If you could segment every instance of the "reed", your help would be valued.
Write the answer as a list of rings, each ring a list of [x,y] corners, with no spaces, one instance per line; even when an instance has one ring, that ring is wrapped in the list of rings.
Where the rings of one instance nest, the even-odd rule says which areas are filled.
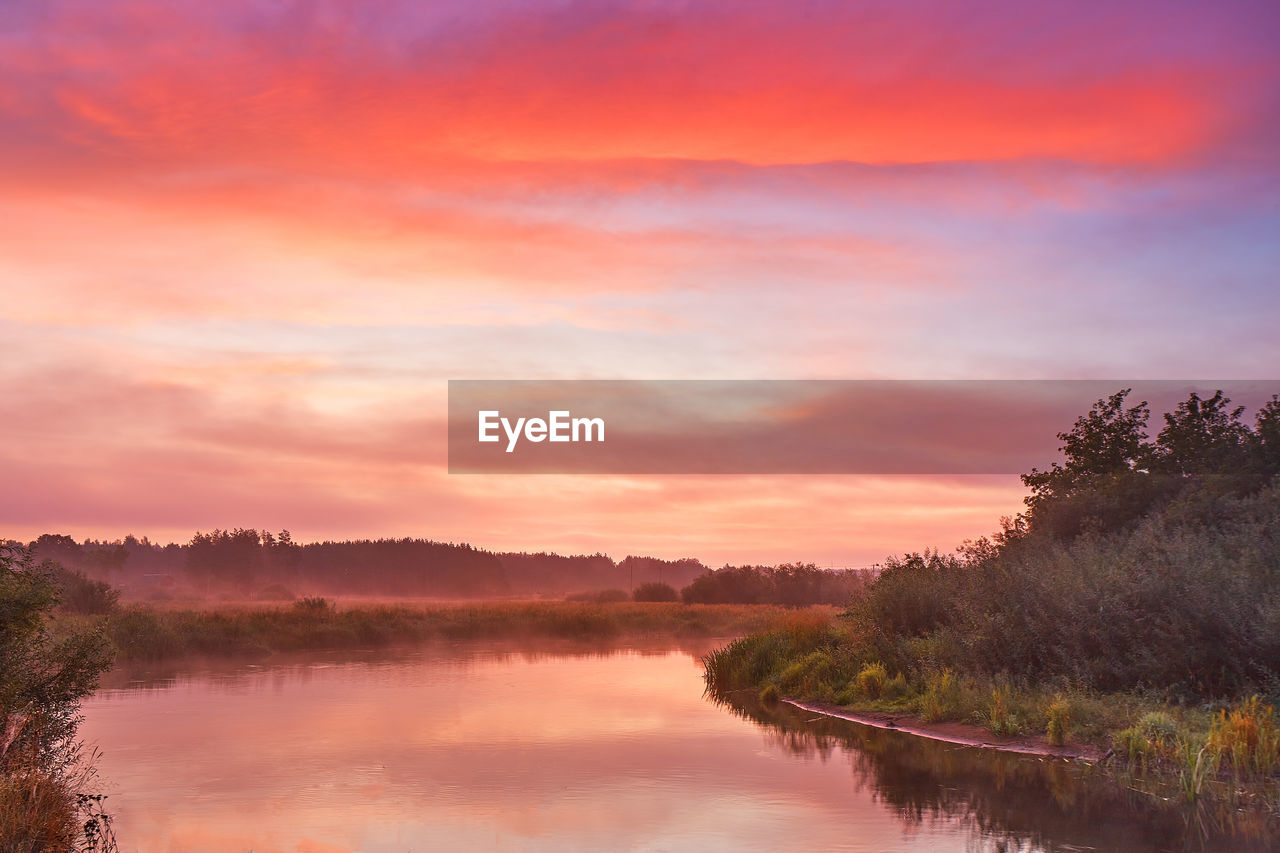
[[[507,639],[541,637],[584,641],[637,637],[725,637],[780,628],[792,631],[829,621],[832,608],[816,608],[811,615],[772,605],[687,605],[679,603],[587,602],[559,601],[368,605],[345,606],[319,597],[284,606],[227,607],[210,610],[166,610],[138,605],[125,608],[105,620],[107,631],[124,661],[158,660],[190,655],[261,658],[274,652],[388,647],[393,645],[478,638]]]

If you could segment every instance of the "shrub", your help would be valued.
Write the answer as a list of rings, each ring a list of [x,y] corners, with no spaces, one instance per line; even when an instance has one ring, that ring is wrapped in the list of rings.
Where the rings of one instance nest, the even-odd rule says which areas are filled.
[[[675,589],[667,584],[659,582],[647,582],[637,587],[633,594],[634,600],[638,602],[675,602],[679,600],[679,595]]]
[[[1165,711],[1153,711],[1145,714],[1133,725],[1117,733],[1113,739],[1113,748],[1118,752],[1128,756],[1131,761],[1140,761],[1144,764],[1151,758],[1165,758],[1172,757],[1178,746],[1178,730],[1176,721]]]
[[[1145,761],[1153,750],[1152,745],[1136,726],[1131,726],[1115,733],[1112,740],[1112,746],[1115,752],[1126,757],[1132,762]]]
[[[1154,743],[1172,743],[1176,738],[1178,729],[1176,721],[1166,711],[1154,711],[1145,714],[1141,717],[1136,725],[1138,732]]]
[[[1064,745],[1070,734],[1070,709],[1069,704],[1063,697],[1059,697],[1050,703],[1046,713],[1048,718],[1046,732],[1049,742],[1054,745],[1059,746]]]
[[[893,678],[887,681],[883,689],[883,697],[887,700],[894,700],[902,698],[908,695],[910,691],[910,687],[906,678],[902,673],[897,673]]]
[[[988,728],[996,735],[1008,735],[1020,733],[1022,729],[1022,725],[1010,707],[1010,691],[1008,687],[1001,685],[992,689],[986,711],[981,715]]]
[[[0,729],[4,736],[0,743],[0,850],[93,849],[96,842],[84,838],[80,830],[84,798],[80,789],[86,780],[72,772],[80,765],[77,732],[80,700],[93,691],[102,672],[110,666],[114,654],[101,631],[69,631],[56,637],[49,627],[59,594],[56,565],[47,562],[34,569],[29,549],[0,542]]]
[[[61,609],[69,612],[88,615],[99,615],[113,612],[118,608],[120,594],[118,590],[105,582],[91,579],[80,572],[67,569],[49,559],[41,562],[40,569],[51,576],[59,589],[58,602]]]
[[[963,567],[961,560],[951,556],[942,556],[936,550],[888,559],[863,600],[855,604],[853,611],[863,613],[889,637],[906,637],[923,636],[949,623],[955,612],[954,604]]]
[[[294,602],[294,606],[295,610],[315,615],[327,615],[334,612],[334,605],[327,599],[320,596],[306,596]]]
[[[864,666],[858,674],[857,679],[858,689],[869,698],[876,699],[882,695],[887,678],[887,672],[884,666],[877,661]]]
[[[929,675],[926,684],[926,691],[921,698],[920,715],[926,722],[933,722],[958,718],[961,712],[961,688],[955,673],[949,669]]]
[[[777,566],[729,566],[703,572],[680,592],[685,603],[730,603],[753,604],[773,603],[796,607],[817,604],[843,605],[862,592],[866,585],[864,573],[858,570],[823,570],[812,564],[791,563]]]
[[[1277,727],[1273,708],[1255,695],[1230,711],[1224,710],[1212,721],[1208,742],[1209,748],[1218,756],[1230,758],[1237,774],[1253,773],[1268,774],[1280,767],[1280,732]]]
[[[779,692],[776,686],[772,684],[767,684],[760,692],[759,697],[762,702],[768,704],[777,702],[779,698]]]
[[[61,780],[44,773],[27,771],[15,772],[11,770],[0,777],[0,848],[7,850],[74,850],[79,830],[75,807],[75,795]]]

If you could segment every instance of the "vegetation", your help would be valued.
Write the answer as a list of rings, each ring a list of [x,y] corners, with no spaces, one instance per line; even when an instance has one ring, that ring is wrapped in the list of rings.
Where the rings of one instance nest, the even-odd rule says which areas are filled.
[[[112,612],[118,607],[120,595],[118,590],[106,582],[90,579],[80,572],[68,569],[50,560],[43,560],[40,569],[50,578],[58,592],[58,606],[65,612],[90,615],[104,615]]]
[[[659,582],[650,582],[638,586],[633,594],[633,599],[638,602],[676,602],[680,600],[679,594],[674,588],[667,584]]]
[[[299,544],[286,529],[276,533],[247,527],[196,533],[188,543],[162,546],[130,535],[116,542],[85,540],[82,544],[63,534],[43,534],[30,545],[36,555],[96,579],[124,588],[129,599],[164,600],[195,594],[271,600],[292,600],[294,591],[334,595],[418,596],[470,598],[510,595],[563,595],[569,592],[625,588],[649,582],[663,582],[680,587],[708,569],[696,559],[665,560],[631,555],[617,563],[604,554],[494,553],[465,545],[417,539],[364,540]]]
[[[816,604],[843,605],[866,586],[866,573],[856,570],[822,570],[812,564],[791,563],[777,566],[728,566],[699,575],[681,593],[682,600],[689,603],[779,604],[798,607]]]
[[[1147,440],[1147,404],[1128,405],[1123,391],[1100,401],[1061,438],[1066,462],[1023,476],[1030,491],[1025,514],[1004,521],[996,536],[967,543],[953,556],[927,550],[889,559],[873,582],[854,596],[839,620],[803,630],[781,629],[742,638],[706,658],[706,675],[713,692],[749,688],[753,696],[771,687],[783,696],[980,724],[998,734],[1035,733],[1058,745],[1073,738],[1109,747],[1136,766],[1159,766],[1182,773],[1193,796],[1205,776],[1221,769],[1258,778],[1280,772],[1280,753],[1272,707],[1280,698],[1280,401],[1275,397],[1259,412],[1251,429],[1220,392],[1205,400],[1193,394],[1168,415],[1155,441]]]
[[[786,619],[790,612],[786,608],[721,605],[685,605],[677,603],[493,602],[470,604],[337,606],[327,598],[303,598],[286,607],[226,607],[213,610],[163,610],[140,604],[124,607],[105,621],[105,629],[124,661],[150,661],[195,655],[263,657],[274,652],[328,649],[377,648],[439,640],[545,638],[588,641],[648,637],[720,637],[768,629]]]
[[[1057,761],[1032,761],[1012,753],[956,749],[952,744],[921,738],[907,738],[887,729],[852,724],[743,691],[728,695],[712,694],[731,712],[760,725],[771,747],[828,764],[846,762],[854,785],[872,792],[876,802],[896,815],[908,833],[926,829],[940,819],[977,829],[968,846],[985,850],[1181,850],[1208,853],[1259,853],[1276,850],[1277,827],[1273,791],[1271,804],[1228,775],[1133,774],[1114,768],[1114,760],[1103,765]],[[1200,789],[1190,798],[1179,795],[1198,783]]]
[[[575,602],[614,603],[632,600],[632,595],[623,589],[606,589],[601,591],[574,593],[566,596],[566,601]]]
[[[35,566],[29,550],[9,543],[0,544],[0,703],[0,849],[18,851],[61,851],[108,848],[111,844],[109,818],[99,809],[100,799],[83,790],[93,775],[90,766],[81,760],[76,734],[80,699],[89,694],[112,659],[110,647],[99,630],[72,630],[55,618],[61,572],[49,560]]]
[[[1046,733],[1050,744],[1062,747],[1070,736],[1071,719],[1070,704],[1059,695],[1048,705]]]

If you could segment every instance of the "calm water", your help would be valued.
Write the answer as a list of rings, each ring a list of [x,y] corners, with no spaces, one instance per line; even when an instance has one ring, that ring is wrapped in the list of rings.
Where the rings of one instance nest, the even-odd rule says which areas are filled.
[[[871,851],[1271,849],[1265,837],[1218,839],[1213,815],[1189,817],[1063,762],[995,754],[824,719],[793,709],[716,703],[704,697],[699,657],[708,647],[593,650],[539,650],[470,645],[358,660],[317,656],[273,666],[158,673],[102,691],[85,706],[84,736],[101,749],[100,776],[124,851],[336,853],[340,851],[571,850],[852,850]]]

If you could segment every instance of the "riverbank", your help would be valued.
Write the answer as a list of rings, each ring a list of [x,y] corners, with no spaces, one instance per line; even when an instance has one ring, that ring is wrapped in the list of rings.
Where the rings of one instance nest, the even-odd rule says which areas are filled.
[[[822,607],[799,611],[771,605],[688,605],[677,603],[599,603],[556,601],[336,605],[327,599],[311,598],[288,605],[177,609],[132,605],[97,620],[117,649],[120,662],[154,661],[190,656],[262,657],[279,652],[371,648],[454,640],[543,638],[575,640],[722,637],[783,628],[799,619],[828,619],[832,609]]]
[[[942,722],[928,723],[915,717],[872,711],[857,712],[828,703],[809,703],[786,699],[782,699],[788,704],[802,710],[871,727],[900,732],[947,743],[1023,754],[1097,762],[1107,755],[1100,747],[1075,743],[1054,746],[1044,735],[995,735],[978,725],[959,722]]]
[[[965,745],[1099,761],[1105,757],[1122,772],[1165,777],[1190,801],[1197,799],[1209,783],[1228,781],[1280,806],[1280,724],[1272,707],[1257,696],[1193,705],[1173,703],[1154,693],[1104,693],[1061,684],[1017,683],[926,664],[910,671],[893,671],[869,656],[873,653],[857,636],[857,626],[842,620],[750,634],[703,658],[708,689],[732,702],[745,696],[767,705],[782,701],[811,712]]]

